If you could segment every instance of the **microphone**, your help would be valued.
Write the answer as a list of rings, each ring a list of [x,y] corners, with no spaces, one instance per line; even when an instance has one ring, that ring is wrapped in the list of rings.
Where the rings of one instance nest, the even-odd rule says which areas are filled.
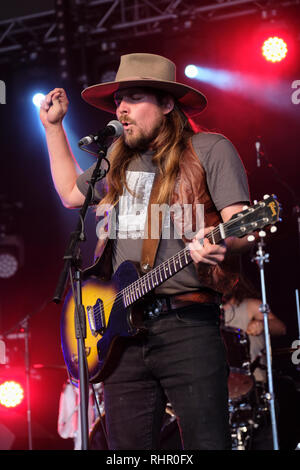
[[[84,145],[90,145],[90,144],[99,140],[103,140],[111,136],[120,137],[123,133],[123,126],[120,122],[116,120],[113,120],[108,123],[106,127],[102,129],[95,134],[91,134],[82,138],[78,143],[79,148],[80,147]]]
[[[255,143],[256,152],[257,158],[257,167],[259,168],[261,165],[261,143],[262,142],[258,141],[256,142]]]

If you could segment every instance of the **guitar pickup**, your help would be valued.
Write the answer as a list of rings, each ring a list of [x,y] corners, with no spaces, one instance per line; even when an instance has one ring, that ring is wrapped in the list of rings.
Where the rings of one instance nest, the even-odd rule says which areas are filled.
[[[96,304],[92,307],[93,306],[87,306],[87,314],[89,322],[90,329],[93,336],[97,336],[98,332],[102,335],[104,334],[106,328],[106,324],[104,311],[103,302],[101,299],[97,299],[97,300]]]
[[[93,336],[97,336],[93,311],[93,307],[92,306],[88,306],[86,307],[87,313],[87,315],[91,332]]]

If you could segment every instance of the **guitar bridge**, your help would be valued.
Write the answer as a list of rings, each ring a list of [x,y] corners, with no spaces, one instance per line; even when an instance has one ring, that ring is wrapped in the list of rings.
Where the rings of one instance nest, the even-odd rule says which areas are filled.
[[[104,333],[106,328],[106,324],[104,311],[103,302],[101,299],[97,299],[96,303],[93,307],[88,305],[87,309],[87,313],[91,332],[93,336],[97,336],[99,332],[102,336]]]

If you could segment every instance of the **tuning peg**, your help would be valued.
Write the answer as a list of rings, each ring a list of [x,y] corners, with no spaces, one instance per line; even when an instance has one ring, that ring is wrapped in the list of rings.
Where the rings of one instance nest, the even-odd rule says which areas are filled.
[[[246,210],[250,207],[246,205],[244,207],[243,205],[243,210]]]
[[[262,238],[266,236],[266,232],[262,230],[259,232],[259,236]]]
[[[256,200],[254,200],[253,203],[255,205],[259,202]]]
[[[255,240],[255,236],[253,235],[249,235],[247,238],[247,239],[249,242],[253,242]]]
[[[263,196],[263,199],[268,199],[270,196],[267,194]]]
[[[270,227],[270,231],[271,233],[275,233],[277,230],[277,226],[274,225]]]

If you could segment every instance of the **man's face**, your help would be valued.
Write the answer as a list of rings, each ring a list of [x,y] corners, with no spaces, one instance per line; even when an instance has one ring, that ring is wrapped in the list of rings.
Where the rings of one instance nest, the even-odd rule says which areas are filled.
[[[115,93],[116,113],[118,120],[123,124],[124,130],[124,138],[125,142],[130,148],[140,150],[146,150],[151,148],[151,144],[158,134],[165,116],[172,108],[172,98],[166,99],[163,104],[159,104],[156,96],[148,88],[129,88],[120,90]]]

